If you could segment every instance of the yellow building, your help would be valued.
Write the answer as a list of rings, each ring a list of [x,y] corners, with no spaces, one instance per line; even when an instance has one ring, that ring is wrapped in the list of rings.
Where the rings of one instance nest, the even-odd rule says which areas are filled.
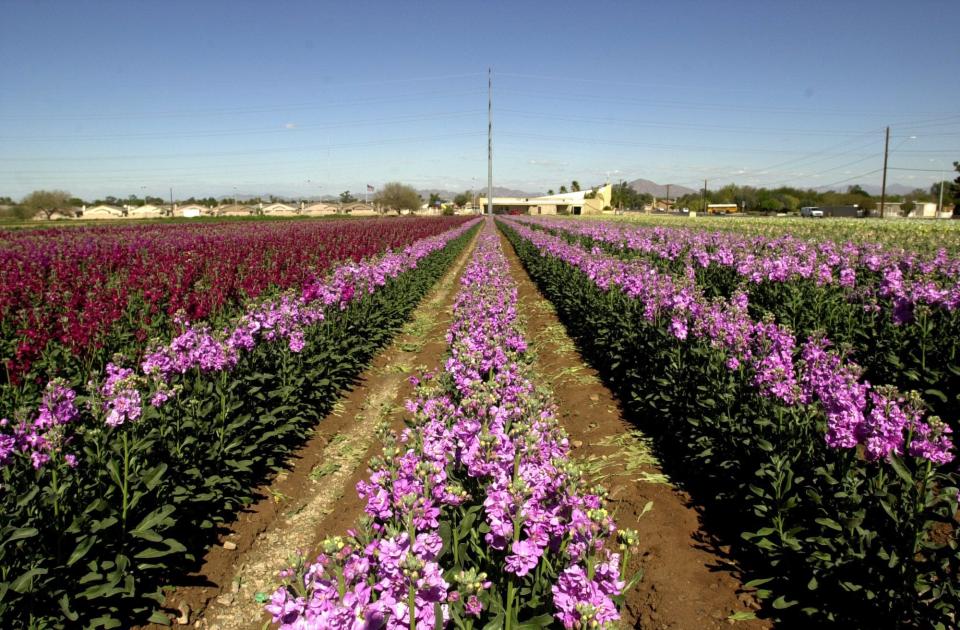
[[[577,215],[600,214],[607,208],[611,207],[612,191],[612,185],[608,184],[594,189],[536,197],[493,197],[493,214],[524,214],[539,215],[564,214]],[[487,211],[487,198],[481,196],[478,201],[481,213]]]

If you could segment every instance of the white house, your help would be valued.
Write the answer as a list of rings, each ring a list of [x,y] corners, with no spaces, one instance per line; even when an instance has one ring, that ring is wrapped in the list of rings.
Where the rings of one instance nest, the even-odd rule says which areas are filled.
[[[339,208],[336,204],[334,204],[323,202],[316,202],[302,208],[301,214],[308,215],[327,215],[336,214]]]
[[[166,215],[164,208],[148,204],[141,206],[125,206],[127,218],[159,218]]]
[[[182,205],[175,205],[174,208],[173,215],[179,217],[195,218],[210,215],[210,208],[193,203],[189,203]]]
[[[262,214],[270,216],[294,216],[298,214],[297,209],[289,205],[282,203],[272,203],[262,207]]]
[[[908,217],[915,218],[937,218],[937,203],[931,202],[915,202],[914,207],[907,215]]]
[[[249,216],[254,213],[251,207],[241,204],[225,204],[217,207],[215,211],[216,216]]]
[[[124,217],[124,208],[102,204],[91,207],[83,206],[81,212],[81,218],[86,219],[119,219]]]

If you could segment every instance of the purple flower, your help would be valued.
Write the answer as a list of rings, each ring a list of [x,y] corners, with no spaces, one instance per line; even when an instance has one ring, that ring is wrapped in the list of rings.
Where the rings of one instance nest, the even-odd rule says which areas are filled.
[[[510,549],[514,552],[506,557],[506,570],[521,577],[525,575],[536,566],[542,553],[542,549],[528,540],[513,542]]]

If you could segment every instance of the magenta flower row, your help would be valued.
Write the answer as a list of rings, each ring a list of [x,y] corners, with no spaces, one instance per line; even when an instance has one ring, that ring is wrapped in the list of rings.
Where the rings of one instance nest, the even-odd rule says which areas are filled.
[[[833,448],[854,448],[861,444],[868,459],[875,460],[906,452],[938,464],[946,464],[954,459],[950,427],[936,416],[925,417],[915,397],[901,395],[892,387],[875,387],[861,378],[860,368],[837,353],[825,337],[811,337],[800,344],[788,328],[769,321],[754,322],[747,311],[748,296],[740,290],[728,299],[707,299],[695,284],[691,268],[684,277],[674,277],[644,259],[622,260],[605,254],[597,247],[589,251],[544,231],[532,229],[511,218],[509,224],[521,237],[531,243],[545,256],[553,257],[582,271],[600,288],[606,291],[618,289],[628,296],[641,301],[647,322],[663,322],[677,339],[694,338],[704,340],[724,352],[729,370],[744,370],[761,394],[788,406],[819,402],[827,419],[826,443]]]
[[[210,375],[232,371],[243,353],[251,352],[258,344],[283,340],[294,354],[303,350],[305,328],[323,321],[327,310],[333,308],[345,309],[351,302],[373,293],[393,278],[416,267],[419,261],[470,229],[476,220],[440,234],[422,239],[400,250],[357,262],[348,262],[335,267],[325,278],[313,278],[296,293],[290,291],[278,298],[253,304],[230,325],[220,330],[213,330],[208,324],[180,321],[187,329],[171,341],[149,349],[138,369],[108,363],[102,383],[90,382],[89,387],[97,401],[93,408],[103,414],[105,424],[113,428],[137,421],[142,415],[145,401],[158,408],[176,396],[177,388],[172,384],[175,377],[194,370]],[[34,468],[41,468],[54,454],[61,454],[71,466],[76,464],[75,456],[64,451],[70,440],[66,427],[81,417],[74,402],[78,394],[57,378],[48,384],[40,408],[29,417],[14,423],[5,418],[0,421],[0,466],[7,465],[17,452],[29,457]]]
[[[386,436],[383,457],[371,462],[371,475],[356,487],[366,504],[362,526],[342,538],[327,539],[315,563],[282,573],[287,582],[275,591],[266,609],[281,628],[434,628],[438,614],[445,627],[452,618],[474,619],[490,608],[491,593],[507,594],[501,605],[508,613],[519,601],[513,587],[519,579],[542,572],[544,565],[563,568],[550,588],[556,618],[566,627],[605,627],[620,617],[612,599],[623,589],[618,554],[607,552],[605,543],[616,528],[599,495],[583,492],[583,481],[570,460],[567,437],[558,426],[550,397],[533,385],[525,358],[526,345],[517,320],[517,292],[490,220],[463,275],[454,307],[454,320],[447,335],[450,353],[440,376],[424,375],[406,406],[411,415],[410,427],[397,436]],[[451,514],[465,514],[472,509],[480,511],[488,529],[481,542],[487,557],[441,557],[441,523],[451,521]],[[504,582],[491,590],[494,579]],[[461,568],[443,570],[442,564]]]
[[[127,226],[17,230],[0,230],[0,345],[9,380],[16,385],[31,372],[32,366],[53,348],[83,359],[101,351],[112,352],[112,338],[117,332],[128,333],[143,343],[160,325],[182,310],[191,321],[205,320],[241,306],[248,299],[259,299],[267,290],[295,288],[343,260],[359,261],[389,249],[396,249],[454,227],[461,218],[436,217],[414,220],[316,221]]]

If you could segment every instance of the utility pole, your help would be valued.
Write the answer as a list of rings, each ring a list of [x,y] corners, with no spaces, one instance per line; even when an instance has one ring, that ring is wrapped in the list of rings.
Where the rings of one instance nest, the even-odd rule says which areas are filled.
[[[672,204],[670,200],[670,189],[671,185],[667,183],[666,188],[666,194],[667,210],[671,210]]]
[[[703,213],[707,213],[706,197],[707,189],[707,178],[704,181],[704,186],[702,196],[702,206],[701,210]]]
[[[172,188],[171,186],[169,190],[170,198],[170,216],[172,217],[174,213],[174,204]]]
[[[884,157],[881,196],[880,209],[880,214],[882,219],[885,218],[885,206],[886,186],[887,172],[888,152],[890,129],[889,125],[886,127],[885,140]]]
[[[939,199],[938,203],[937,214],[937,218],[941,218],[943,210],[944,181],[941,179],[940,186]]]
[[[488,187],[488,193],[487,214],[493,215],[493,177],[492,154],[492,69],[488,67]]]

